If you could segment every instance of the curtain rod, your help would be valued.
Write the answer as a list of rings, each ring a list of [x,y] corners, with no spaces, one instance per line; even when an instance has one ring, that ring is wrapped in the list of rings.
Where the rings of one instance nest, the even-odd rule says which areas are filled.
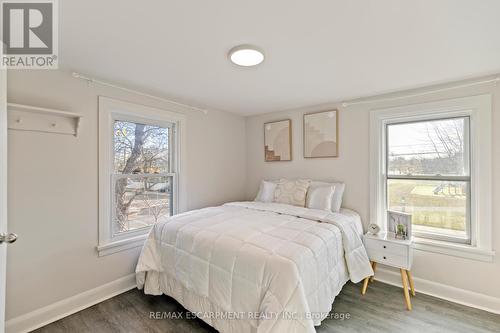
[[[121,86],[108,82],[89,77],[77,72],[73,72],[72,75],[74,78],[79,79],[86,81],[90,84],[95,83],[104,86],[110,87],[121,90],[138,95],[150,98],[169,103],[188,108],[208,114],[208,110],[190,105],[178,102],[146,93]]]
[[[496,86],[500,81],[500,76],[497,76],[496,78],[457,85],[450,87],[434,89],[434,90],[417,93],[411,94],[406,94],[403,96],[389,97],[385,98],[373,99],[360,100],[358,101],[354,100],[351,102],[348,101],[342,102],[342,106],[346,107],[354,105],[376,103],[404,99],[432,94],[439,92],[441,92],[463,88],[469,87],[491,83],[495,83]]]

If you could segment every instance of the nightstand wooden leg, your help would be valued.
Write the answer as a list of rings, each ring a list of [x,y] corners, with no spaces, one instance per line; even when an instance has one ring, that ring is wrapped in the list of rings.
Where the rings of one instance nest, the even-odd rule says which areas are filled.
[[[406,270],[402,269],[400,269],[401,277],[403,286],[403,290],[406,304],[408,310],[412,310],[412,307],[408,289],[407,277]]]
[[[414,297],[416,295],[414,285],[413,279],[410,271],[408,270],[406,270],[406,271],[408,278],[409,283],[411,292],[411,293]]]
[[[368,285],[368,284],[373,278],[373,276],[369,277],[367,277],[364,279],[363,286],[361,292],[362,295],[365,295]],[[376,262],[371,261],[372,268],[375,272]]]
[[[375,273],[377,265],[377,263],[376,262],[372,262],[372,268],[374,272],[375,275]],[[373,282],[374,280],[374,275],[372,276],[370,278],[370,282]]]
[[[367,288],[370,278],[371,277],[368,277],[364,279],[363,286],[361,292],[362,295],[365,295]]]

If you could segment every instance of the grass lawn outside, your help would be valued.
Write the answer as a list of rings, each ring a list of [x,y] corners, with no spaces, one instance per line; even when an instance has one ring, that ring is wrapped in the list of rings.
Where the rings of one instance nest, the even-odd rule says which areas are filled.
[[[465,231],[466,225],[466,196],[463,192],[461,184],[457,182],[450,187],[448,182],[434,181],[398,180],[390,180],[388,186],[388,193],[389,209],[399,211],[404,211],[412,214],[412,221],[415,226],[425,226],[444,229],[443,230]]]

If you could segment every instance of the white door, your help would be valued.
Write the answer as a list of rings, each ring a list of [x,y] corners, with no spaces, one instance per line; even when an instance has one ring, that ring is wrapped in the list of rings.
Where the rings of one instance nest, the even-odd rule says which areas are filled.
[[[5,329],[5,308],[6,274],[6,260],[7,244],[11,243],[17,239],[16,235],[7,233],[7,119],[6,74],[7,76],[6,70],[0,69],[0,333],[4,333]]]

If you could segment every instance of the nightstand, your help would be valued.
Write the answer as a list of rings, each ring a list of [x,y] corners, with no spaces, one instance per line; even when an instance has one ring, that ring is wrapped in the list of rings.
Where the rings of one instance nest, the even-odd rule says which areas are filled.
[[[404,294],[406,305],[408,310],[412,309],[410,294],[408,289],[410,288],[411,294],[415,297],[415,290],[412,276],[410,272],[413,258],[412,240],[395,239],[392,233],[381,232],[376,235],[372,235],[371,233],[366,233],[363,238],[366,249],[375,273],[377,263],[393,267],[399,268],[400,270]],[[369,282],[373,281],[373,276],[371,277],[367,277],[364,281],[361,293],[363,296],[366,292]]]

